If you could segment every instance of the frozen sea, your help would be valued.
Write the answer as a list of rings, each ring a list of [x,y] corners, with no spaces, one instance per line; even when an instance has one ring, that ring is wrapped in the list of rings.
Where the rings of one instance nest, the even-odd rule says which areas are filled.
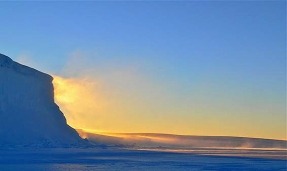
[[[224,171],[246,171],[250,170],[261,171],[283,171],[287,170],[286,151],[268,151],[265,157],[265,152],[261,153],[254,151],[243,151],[241,156],[239,151],[232,152],[224,150],[220,153],[219,150],[196,150],[188,152],[161,150],[163,151],[153,150],[142,150],[111,148],[84,148],[40,149],[38,148],[34,149],[4,149],[0,150],[0,171],[67,171],[65,170],[73,171],[79,170],[88,171],[102,171],[106,170],[111,171],[163,171],[181,171],[185,170],[190,171],[211,171],[215,170]]]

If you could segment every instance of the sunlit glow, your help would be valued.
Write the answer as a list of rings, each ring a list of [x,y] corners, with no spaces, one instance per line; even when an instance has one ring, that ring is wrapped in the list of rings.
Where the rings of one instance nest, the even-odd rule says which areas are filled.
[[[95,119],[96,116],[100,115],[101,111],[104,107],[104,103],[102,98],[99,93],[95,91],[94,87],[98,86],[95,81],[92,81],[88,79],[77,79],[65,78],[57,76],[53,76],[54,78],[53,82],[54,86],[55,101],[59,105],[65,116],[69,125],[75,128],[85,128],[87,123]]]
[[[218,135],[273,138],[287,140],[283,130],[276,131],[279,127],[274,130],[267,129],[263,131],[254,126],[250,121],[245,121],[234,119],[222,118],[219,114],[226,113],[244,113],[244,110],[226,112],[209,106],[211,108],[204,108],[200,105],[189,107],[186,105],[178,106],[177,102],[172,100],[167,102],[165,101],[167,92],[160,87],[160,90],[148,85],[145,81],[140,84],[136,84],[139,90],[154,90],[150,93],[145,91],[141,92],[131,88],[129,84],[136,83],[131,80],[118,81],[114,82],[118,77],[113,76],[109,79],[105,79],[97,77],[88,77],[65,78],[53,75],[54,79],[53,83],[54,85],[55,101],[63,112],[69,125],[77,129],[82,129],[93,133],[100,134],[107,132],[116,133],[114,132],[125,133],[163,133],[174,134],[197,135]],[[164,138],[140,136],[134,136],[130,134],[124,135],[113,134],[112,136],[119,136],[126,139],[148,139],[154,142],[170,142],[177,143],[172,139],[164,137]],[[248,142],[243,146],[249,147]],[[154,98],[159,100],[154,102]],[[173,103],[176,105],[166,105]],[[176,114],[180,112],[181,116]],[[86,137],[86,134],[81,137]]]
[[[136,134],[114,133],[98,133],[98,134],[107,136],[120,138],[128,140],[133,140],[142,141],[146,140],[154,142],[163,143],[176,143],[178,140],[174,138],[170,137],[153,136],[149,135]],[[82,134],[87,136],[87,134],[84,133]]]

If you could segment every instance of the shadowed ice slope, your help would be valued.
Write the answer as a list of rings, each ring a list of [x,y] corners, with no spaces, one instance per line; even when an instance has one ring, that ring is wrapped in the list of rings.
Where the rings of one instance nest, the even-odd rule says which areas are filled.
[[[0,54],[0,146],[55,146],[64,146],[77,145],[83,141],[78,135],[76,131],[67,125],[65,118],[59,108],[54,102],[54,98],[52,80],[51,76],[15,62],[5,55]]]

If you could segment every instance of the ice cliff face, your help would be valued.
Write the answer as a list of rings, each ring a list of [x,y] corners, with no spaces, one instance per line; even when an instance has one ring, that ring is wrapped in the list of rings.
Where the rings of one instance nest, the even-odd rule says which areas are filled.
[[[51,76],[15,62],[7,56],[0,54],[0,146],[47,146],[52,147],[57,146],[67,146],[80,144],[84,141],[79,136],[76,131],[67,125],[64,115],[59,109],[59,107],[55,104],[54,99],[52,79],[54,79]]]

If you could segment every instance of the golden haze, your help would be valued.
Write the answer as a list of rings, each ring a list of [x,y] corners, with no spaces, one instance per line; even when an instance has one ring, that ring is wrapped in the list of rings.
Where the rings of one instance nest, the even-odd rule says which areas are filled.
[[[264,131],[260,128],[254,127],[254,124],[240,120],[224,120],[216,115],[211,115],[209,110],[203,111],[197,110],[206,114],[197,115],[188,110],[185,111],[191,114],[187,115],[183,115],[180,119],[176,114],[175,111],[163,111],[160,107],[150,106],[144,101],[136,100],[138,99],[128,98],[111,89],[105,88],[102,82],[88,78],[65,78],[57,76],[53,76],[54,78],[53,84],[54,84],[55,101],[59,105],[65,116],[69,125],[76,129],[91,130],[88,132],[104,133],[102,132],[119,133],[129,133],[134,132],[139,133],[143,133],[147,132],[152,133],[163,133],[189,135],[215,135],[252,137],[282,139],[286,140],[286,136],[282,135],[280,131],[277,131],[278,135],[275,135],[273,130]],[[165,117],[156,117],[163,112],[165,113]],[[196,111],[196,107],[191,109]],[[208,114],[208,120],[206,117]]]

